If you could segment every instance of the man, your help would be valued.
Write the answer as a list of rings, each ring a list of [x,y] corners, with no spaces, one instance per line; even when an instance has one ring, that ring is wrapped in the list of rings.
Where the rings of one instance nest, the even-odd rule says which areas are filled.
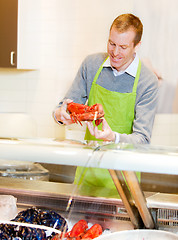
[[[107,47],[107,53],[100,53],[89,56],[83,62],[71,87],[63,100],[55,111],[55,119],[60,123],[68,125],[72,123],[69,115],[66,111],[67,103],[71,101],[84,104],[88,99],[88,105],[92,105],[100,102],[103,106],[105,114],[102,125],[98,127],[94,126],[92,122],[86,122],[87,128],[85,139],[92,140],[100,139],[106,141],[112,141],[116,143],[125,142],[136,144],[144,144],[150,142],[151,134],[156,110],[158,86],[158,78],[138,59],[137,51],[141,43],[141,39],[143,30],[143,26],[139,18],[131,14],[122,14],[115,19],[111,26],[109,36]],[[111,183],[109,173],[104,170],[98,169],[95,173],[88,174],[86,186],[88,190],[87,193],[92,191],[88,185],[92,185],[98,188],[99,185],[99,191],[92,194],[106,196],[100,188],[108,188],[109,196],[111,196],[115,186]],[[102,177],[98,181],[95,179],[96,175]],[[113,196],[117,194],[114,189]],[[81,172],[76,175],[80,176]]]
[[[67,102],[71,102],[69,99],[79,103],[84,103],[88,100],[90,105],[97,102],[103,103],[105,113],[105,119],[103,123],[103,131],[100,131],[89,122],[87,124],[91,134],[96,136],[97,139],[102,139],[108,141],[115,141],[117,137],[117,142],[142,143],[149,143],[153,124],[156,107],[158,86],[157,77],[142,64],[138,81],[138,85],[133,89],[134,82],[139,64],[139,59],[136,52],[140,45],[143,28],[142,24],[138,18],[131,14],[124,14],[116,18],[111,26],[107,49],[109,53],[97,54],[87,57],[79,70],[74,82],[65,97],[66,101],[56,109],[55,114],[56,120],[61,122],[67,125],[72,123],[70,117],[66,112]],[[104,99],[94,93],[94,96],[91,96],[91,87],[96,73],[101,65],[103,63],[103,68],[96,82],[97,85],[107,90],[108,95]],[[110,98],[110,94],[117,93],[124,101],[114,99],[114,103]],[[130,127],[129,132],[124,130],[122,125],[129,121]],[[113,127],[109,124],[108,127],[107,122],[112,122],[112,119],[116,121],[117,126]],[[117,116],[121,110],[124,111],[125,119],[121,118]],[[107,110],[111,110],[112,107],[113,113],[110,112],[109,121],[107,115]],[[131,104],[130,97],[133,99],[132,110],[131,109]],[[135,98],[130,96],[132,92]],[[108,129],[110,125],[112,130]],[[126,102],[127,99],[128,105]]]

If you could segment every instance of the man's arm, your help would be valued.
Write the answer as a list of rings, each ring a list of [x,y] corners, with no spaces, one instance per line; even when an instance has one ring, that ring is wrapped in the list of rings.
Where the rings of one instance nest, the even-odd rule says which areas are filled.
[[[142,75],[143,80],[141,84],[138,86],[138,90],[135,107],[135,116],[133,124],[133,130],[132,134],[126,135],[128,134],[120,134],[120,142],[128,142],[134,144],[145,144],[150,143],[151,139],[152,131],[153,126],[157,107],[158,97],[158,80],[156,76],[152,74],[149,74],[149,72],[145,71],[146,76]]]

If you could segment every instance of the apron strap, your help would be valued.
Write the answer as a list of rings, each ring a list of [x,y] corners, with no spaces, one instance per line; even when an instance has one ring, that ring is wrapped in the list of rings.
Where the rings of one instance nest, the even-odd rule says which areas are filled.
[[[136,75],[133,87],[133,91],[131,92],[136,93],[138,81],[139,79],[141,68],[141,62],[139,58],[139,62]]]
[[[94,78],[93,83],[96,83],[97,79],[98,79],[99,75],[101,72],[103,68],[103,66],[105,62],[109,57],[109,55],[103,62],[99,68]]]

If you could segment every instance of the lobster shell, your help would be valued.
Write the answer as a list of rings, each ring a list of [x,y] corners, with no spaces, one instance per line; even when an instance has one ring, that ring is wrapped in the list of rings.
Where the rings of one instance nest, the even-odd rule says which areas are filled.
[[[63,232],[61,235],[57,234],[51,239],[54,240],[59,240],[63,239],[63,237],[67,240],[83,240],[81,239],[89,240],[93,239],[101,235],[103,231],[103,230],[100,224],[95,224],[90,228],[88,230],[88,225],[86,221],[82,219],[83,220],[80,220],[75,224],[71,230],[63,235]]]
[[[82,125],[81,121],[91,121],[95,120],[95,124],[98,126],[102,121],[102,119],[100,118],[104,117],[104,113],[105,115],[103,108],[101,104],[98,104],[98,103],[91,106],[89,106],[82,104],[72,102],[67,105],[67,111],[69,112],[71,119],[74,123],[78,123],[78,122]]]
[[[89,229],[87,231],[82,237],[82,239],[93,239],[100,236],[101,235],[103,231],[101,225],[96,223],[97,224],[95,224]]]

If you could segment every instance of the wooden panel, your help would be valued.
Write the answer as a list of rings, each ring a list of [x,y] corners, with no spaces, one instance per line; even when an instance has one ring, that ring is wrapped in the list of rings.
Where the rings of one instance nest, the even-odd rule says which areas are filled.
[[[0,42],[0,53],[1,51],[0,58],[0,67],[16,67],[17,66],[16,62],[17,46],[17,17],[18,5],[18,1],[16,0],[0,0],[0,35],[1,33]],[[11,52],[15,52],[14,59],[15,64],[12,66],[10,60]]]

